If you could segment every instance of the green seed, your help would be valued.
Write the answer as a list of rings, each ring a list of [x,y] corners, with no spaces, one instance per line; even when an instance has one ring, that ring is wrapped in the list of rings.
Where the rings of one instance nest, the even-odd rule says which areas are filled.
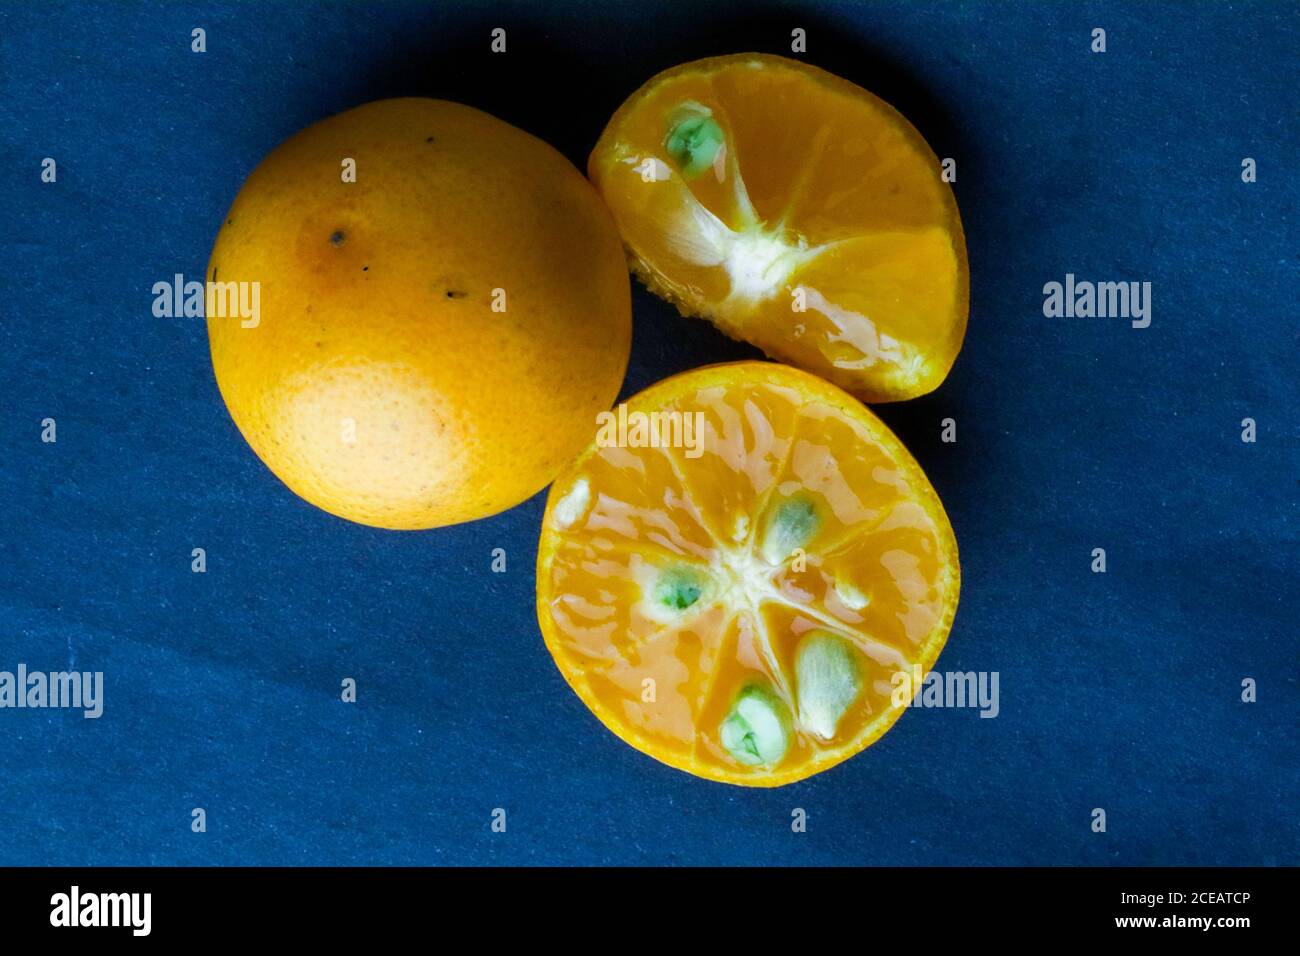
[[[846,640],[829,632],[817,630],[809,633],[802,641],[797,651],[795,665],[799,721],[800,725],[824,741],[834,737],[839,721],[858,696],[861,688],[860,670],[852,648]]]
[[[673,610],[684,610],[695,604],[703,593],[707,583],[701,574],[695,570],[687,567],[675,566],[663,571],[654,586],[654,601]]]
[[[691,102],[679,109],[670,120],[665,143],[666,150],[687,178],[694,178],[712,166],[725,141],[724,133],[707,108]]]
[[[756,685],[751,685],[741,692],[720,728],[721,741],[726,750],[738,761],[747,765],[774,765],[783,758],[789,746],[789,715],[785,704],[769,689]]]
[[[763,536],[761,550],[762,556],[769,565],[779,565],[789,558],[793,551],[807,544],[820,526],[821,520],[811,499],[805,496],[797,496],[784,501],[771,512]]]

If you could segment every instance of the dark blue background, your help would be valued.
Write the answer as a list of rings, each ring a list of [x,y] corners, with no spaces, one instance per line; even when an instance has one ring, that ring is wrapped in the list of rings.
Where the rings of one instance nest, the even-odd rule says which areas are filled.
[[[106,713],[0,710],[0,863],[1296,864],[1298,852],[1297,526],[1297,72],[1300,8],[1292,4],[890,4],[807,8],[697,3],[435,8],[412,4],[49,4],[0,6],[0,172],[7,215],[0,236],[0,668],[104,670]],[[220,219],[249,170],[281,140],[312,121],[375,97],[423,93],[472,103],[551,141],[580,166],[614,107],[653,72],[700,55],[758,49],[788,53],[791,28],[808,30],[808,59],[883,95],[913,120],[941,156],[955,156],[972,271],[970,332],[952,375],[934,396],[878,410],[922,462],[945,502],[963,551],[962,605],[939,668],[1001,672],[1001,716],[982,721],[973,710],[913,711],[866,753],[806,782],[771,792],[709,784],[655,763],[610,735],[563,684],[535,627],[533,565],[542,497],[490,520],[438,531],[398,534],[342,522],[296,499],[249,451],[219,400],[202,320],[153,318],[151,285],[178,272],[200,278]],[[626,394],[681,369],[753,353],[634,288],[635,340]],[[1153,282],[1153,325],[1138,331],[1121,320],[1043,318],[1042,285],[1071,271],[1085,279]],[[508,29],[508,54],[489,53],[491,27]],[[339,702],[342,677],[358,679],[360,703]],[[939,443],[940,419],[957,419],[958,444]],[[1092,548],[1107,549],[1109,573],[1089,573]],[[44,156],[58,159],[58,184],[38,180]],[[1108,53],[1089,52],[1092,27],[1107,29]],[[207,549],[208,573],[190,573],[191,548]],[[208,833],[191,833],[191,808],[207,808]],[[1240,702],[1242,678],[1258,680],[1259,703]],[[189,52],[194,26],[207,28],[207,54]],[[808,811],[808,833],[791,833],[791,808]],[[1090,832],[1092,808],[1107,809],[1108,833]],[[57,419],[57,444],[38,440],[44,417]],[[1258,183],[1240,181],[1244,156],[1258,160]],[[508,573],[489,572],[495,547],[508,550]],[[1245,416],[1258,420],[1258,443],[1239,440]],[[508,810],[507,833],[489,831],[494,807]]]

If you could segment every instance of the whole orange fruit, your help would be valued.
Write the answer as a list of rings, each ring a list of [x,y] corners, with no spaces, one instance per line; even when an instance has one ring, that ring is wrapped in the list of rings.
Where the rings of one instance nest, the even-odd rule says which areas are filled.
[[[372,102],[317,123],[280,144],[248,177],[220,229],[208,267],[208,328],[216,382],[234,420],[257,455],[297,494],[328,512],[361,523],[395,529],[430,528],[481,518],[511,507],[542,489],[589,441],[596,414],[613,402],[623,378],[630,348],[630,291],[626,264],[614,223],[594,189],[568,161],[541,140],[473,108],[446,101],[408,98]],[[216,314],[241,289],[258,316]]]
[[[967,323],[969,284],[966,244],[957,205],[939,160],[916,129],[892,107],[860,87],[808,64],[769,54],[744,54],[693,61],[648,79],[615,113],[588,160],[589,175],[613,211],[638,276],[685,314],[706,317],[730,336],[748,341],[777,359],[814,372],[869,402],[896,401],[927,393],[944,381],[961,347]]]
[[[632,398],[552,487],[540,537],[537,571],[537,612],[544,639],[565,679],[596,716],[625,742],[671,766],[702,777],[739,785],[770,787],[797,781],[844,761],[881,737],[909,705],[946,642],[958,604],[960,567],[956,540],[942,504],[917,462],[879,419],[846,392],[806,372],[773,363],[742,362],[696,369],[664,380]]]

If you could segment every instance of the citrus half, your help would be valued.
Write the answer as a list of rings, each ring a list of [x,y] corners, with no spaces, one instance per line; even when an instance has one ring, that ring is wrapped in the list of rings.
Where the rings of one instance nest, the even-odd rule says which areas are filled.
[[[705,778],[743,785],[774,786],[799,780],[844,760],[879,738],[897,719],[945,643],[957,605],[960,575],[955,538],[939,499],[912,456],[872,413],[844,391],[806,372],[766,362],[741,362],[684,372],[641,392],[603,423],[596,441],[552,486],[544,519],[537,566],[537,612],[547,646],[568,683],[606,726],[631,745],[665,763]]]
[[[939,161],[916,129],[887,103],[849,82],[808,64],[770,55],[744,54],[693,61],[653,77],[620,106],[589,157],[588,172],[614,214],[635,271],[652,290],[671,301],[685,314],[708,318],[729,335],[755,344],[774,357],[812,371],[868,401],[894,401],[927,393],[946,377],[962,344],[968,312],[968,270],[964,236],[952,189],[944,182]]]

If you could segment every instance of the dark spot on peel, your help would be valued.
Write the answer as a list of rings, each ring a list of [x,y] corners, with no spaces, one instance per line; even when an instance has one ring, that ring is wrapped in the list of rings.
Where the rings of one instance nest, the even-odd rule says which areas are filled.
[[[364,272],[368,272],[368,265],[364,266],[363,265],[362,271]]]
[[[426,144],[430,144],[435,142],[435,138],[432,136],[428,136],[425,141]]]
[[[330,242],[337,247],[342,245],[345,240],[345,234],[340,230],[335,230],[330,237]]]
[[[447,289],[444,296],[449,299],[456,299],[465,297],[469,294],[464,291]]]

